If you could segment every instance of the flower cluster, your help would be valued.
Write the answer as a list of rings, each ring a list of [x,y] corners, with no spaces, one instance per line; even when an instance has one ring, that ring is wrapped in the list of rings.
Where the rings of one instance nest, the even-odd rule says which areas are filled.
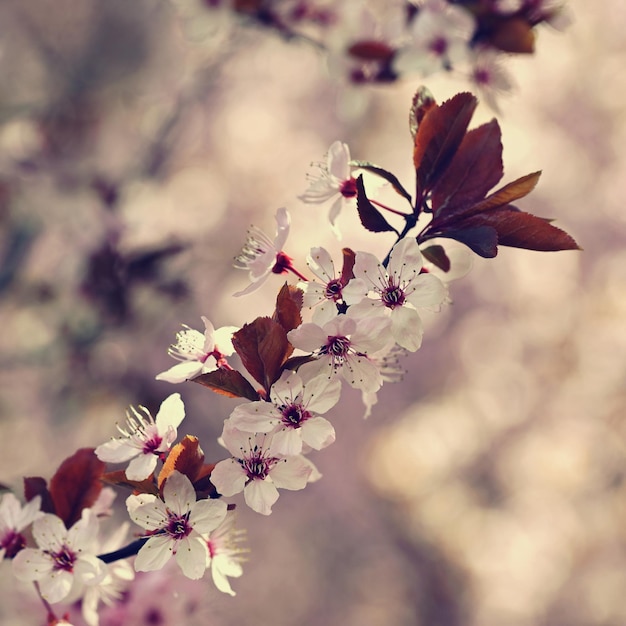
[[[410,115],[416,193],[410,194],[394,174],[367,161],[352,161],[346,143],[332,143],[327,159],[300,198],[307,205],[331,203],[329,223],[336,231],[340,208],[356,210],[366,231],[394,236],[384,259],[366,250],[343,249],[341,263],[335,263],[330,252],[317,244],[299,256],[309,269],[308,276],[285,251],[291,220],[286,208],[276,213],[277,233],[273,239],[253,226],[235,266],[249,271],[249,284],[234,295],[245,296],[276,274],[295,274],[295,284],[281,284],[272,315],[258,317],[240,328],[229,325],[218,329],[203,316],[204,332],[184,325],[168,352],[178,363],[155,377],[172,385],[191,381],[237,401],[223,424],[220,440],[227,457],[206,462],[198,437],[178,434],[186,413],[181,393],[173,393],[164,400],[154,418],[148,407],[130,408],[117,436],[93,449],[81,449],[61,464],[49,483],[42,477],[25,478],[25,506],[11,493],[5,494],[0,505],[0,559],[10,559],[17,579],[33,582],[45,605],[80,602],[85,621],[91,626],[98,624],[98,605],[117,603],[137,572],[160,570],[172,560],[188,579],[201,579],[209,570],[217,590],[234,596],[229,578],[242,576],[242,534],[234,525],[236,502],[225,502],[243,492],[243,502],[258,514],[269,516],[281,490],[297,491],[322,478],[310,456],[336,442],[334,423],[343,383],[360,391],[369,416],[382,386],[402,378],[401,358],[420,349],[427,326],[424,315],[438,312],[450,299],[447,282],[467,272],[471,253],[493,259],[501,245],[542,251],[578,249],[575,240],[547,220],[522,211],[510,203],[527,195],[539,180],[538,171],[491,191],[503,178],[501,132],[495,120],[468,131],[477,99],[464,92],[439,105],[427,89],[420,88],[413,99]],[[100,521],[111,514],[112,491],[102,483],[128,489],[126,512],[138,528],[134,539],[126,545],[127,523],[109,537],[101,538]],[[390,207],[375,199],[364,183],[364,175],[377,177],[392,188],[403,208]],[[106,472],[105,463],[124,464],[124,468]],[[63,623],[50,612],[49,623]],[[125,560],[134,556],[134,568]]]

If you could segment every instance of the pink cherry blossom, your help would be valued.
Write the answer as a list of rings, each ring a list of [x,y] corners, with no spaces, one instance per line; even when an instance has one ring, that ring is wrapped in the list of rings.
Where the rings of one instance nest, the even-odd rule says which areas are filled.
[[[22,506],[17,498],[14,494],[9,492],[3,495],[0,505],[0,562],[5,558],[13,558],[20,550],[26,546],[26,537],[20,532],[44,514],[40,510],[41,500],[40,496],[36,496],[29,502]]]
[[[372,317],[358,320],[352,315],[341,314],[322,326],[312,323],[306,323],[287,333],[292,346],[313,354],[317,360],[300,367],[301,373],[312,377],[323,375],[330,378],[340,374],[352,387],[366,391],[377,391],[383,383],[378,367],[367,355],[384,348],[390,341],[390,320],[384,316]]]
[[[240,430],[248,432],[272,433],[272,449],[280,455],[291,456],[301,454],[303,447],[303,443],[318,451],[335,441],[335,431],[330,422],[321,416],[338,402],[341,390],[341,384],[338,378],[330,379],[325,376],[318,376],[312,379],[303,379],[298,373],[287,370],[272,387],[270,393],[271,402],[262,401],[252,402],[240,405],[234,409],[230,417],[231,423]]]
[[[195,491],[190,481],[184,474],[175,471],[167,478],[163,491],[163,500],[149,494],[131,495],[127,500],[128,513],[133,521],[147,530],[148,542],[140,549],[135,561],[135,571],[149,571],[161,569],[173,555],[185,576],[191,579],[201,578],[207,568],[208,550],[207,543],[203,535],[207,535],[221,524],[227,513],[227,504],[221,500],[204,500],[196,501]]]
[[[211,474],[211,481],[220,494],[229,497],[243,490],[245,503],[255,511],[264,515],[270,515],[272,506],[279,497],[278,489],[299,490],[304,488],[312,472],[312,468],[301,456],[283,457],[274,451],[272,444],[272,434],[253,434],[241,431],[226,420],[222,437],[224,444],[233,457],[217,463]]]
[[[236,514],[230,511],[221,524],[209,534],[207,541],[208,551],[208,563],[206,567],[210,567],[213,581],[218,590],[232,596],[236,595],[232,589],[228,577],[240,577],[243,573],[242,567],[243,555],[247,550],[239,545],[243,540],[246,531],[236,529],[234,525]]]
[[[510,73],[502,66],[502,55],[491,49],[484,49],[473,52],[471,56],[471,63],[470,82],[475,85],[481,96],[481,100],[485,102],[494,112],[500,113],[497,99],[500,95],[508,93],[512,90],[513,82]]]
[[[309,188],[298,198],[304,202],[310,204],[322,204],[332,199],[329,215],[329,220],[334,230],[338,234],[335,224],[337,218],[343,206],[350,202],[354,202],[357,194],[356,181],[351,172],[350,159],[350,151],[348,145],[336,140],[330,147],[327,154],[326,164],[319,164],[319,175],[312,178]]]
[[[445,301],[447,290],[438,278],[428,273],[422,273],[423,261],[419,247],[414,238],[405,238],[395,245],[391,253],[387,271],[374,255],[364,252],[357,252],[355,265],[353,271],[359,285],[365,284],[367,290],[375,294],[375,298],[366,298],[349,308],[354,315],[380,315],[386,312],[391,320],[391,334],[395,342],[409,351],[416,351],[421,345],[424,327],[416,309],[438,307]]]
[[[156,467],[157,459],[163,457],[177,437],[177,428],[185,417],[184,407],[180,394],[176,393],[166,398],[161,405],[155,421],[148,410],[144,407],[138,407],[141,412],[131,407],[127,413],[127,424],[125,429],[118,426],[118,430],[123,436],[109,441],[97,447],[95,452],[99,459],[106,462],[117,463],[131,460],[126,470],[126,477],[130,480],[141,481],[151,476]]]
[[[233,294],[237,296],[246,295],[258,289],[271,273],[282,274],[291,271],[305,281],[306,277],[299,273],[292,264],[292,259],[284,253],[282,249],[288,237],[290,226],[290,216],[285,208],[279,208],[276,214],[277,230],[273,242],[265,233],[255,226],[249,228],[247,240],[241,252],[235,259],[235,268],[249,270],[249,277],[251,284],[246,288]]]
[[[176,343],[171,345],[168,351],[169,355],[181,362],[169,369],[157,375],[155,380],[163,380],[174,384],[183,382],[197,376],[214,370],[221,366],[229,368],[225,358],[233,353],[232,336],[239,328],[234,326],[222,327],[216,330],[213,325],[206,317],[202,317],[205,327],[204,333],[185,326],[177,333]]]
[[[43,598],[51,603],[59,602],[69,595],[73,585],[94,585],[103,579],[106,574],[105,564],[96,556],[98,525],[97,517],[89,509],[85,509],[81,518],[68,531],[61,519],[55,515],[45,514],[34,521],[32,529],[33,535],[39,549],[25,548],[17,554],[13,561],[13,571],[17,578],[23,581],[33,581],[38,582],[40,592]]]

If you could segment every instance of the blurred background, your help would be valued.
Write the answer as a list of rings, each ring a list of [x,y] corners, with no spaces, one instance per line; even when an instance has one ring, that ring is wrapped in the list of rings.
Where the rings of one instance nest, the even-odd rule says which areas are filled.
[[[449,285],[453,303],[429,319],[423,347],[406,361],[405,381],[384,386],[370,419],[363,421],[360,395],[344,389],[341,407],[329,416],[337,431],[337,443],[312,457],[325,477],[302,492],[283,492],[269,519],[238,507],[250,550],[243,577],[233,582],[238,597],[222,596],[208,579],[191,583],[174,569],[140,577],[129,592],[123,620],[114,611],[102,612],[101,625],[150,624],[409,626],[619,626],[626,623],[626,217],[623,205],[626,192],[626,6],[618,0],[595,3],[570,0],[573,23],[565,33],[539,28],[536,55],[506,60],[517,88],[500,100],[506,182],[538,169],[544,170],[538,187],[519,207],[556,221],[577,239],[584,252],[540,253],[502,248],[496,260],[476,259],[471,274]],[[326,206],[303,205],[297,198],[308,186],[306,175],[336,138],[349,143],[353,157],[382,164],[412,188],[411,143],[406,114],[420,78],[390,85],[353,87],[340,80],[308,41],[289,41],[261,28],[241,26],[227,14],[190,3],[155,0],[2,0],[0,18],[0,481],[20,492],[22,476],[51,476],[60,462],[80,447],[94,447],[112,436],[129,403],[156,410],[166,395],[180,390],[188,412],[179,434],[198,434],[209,461],[225,458],[216,440],[235,402],[190,383],[175,387],[153,377],[173,364],[166,352],[181,324],[202,329],[201,314],[218,326],[241,325],[271,311],[283,277],[271,276],[264,289],[240,299],[231,296],[247,284],[246,274],[231,267],[251,222],[273,235],[275,209],[285,205],[292,215],[292,232],[285,248],[300,268],[311,246],[324,245],[336,256],[343,245],[384,254],[393,240],[363,231],[353,210],[340,215],[341,242],[329,231]],[[43,624],[44,613],[31,587],[13,580],[8,562],[0,566],[0,624]],[[439,102],[469,87],[459,76],[437,75],[424,81]],[[491,119],[493,112],[481,105],[472,125]]]

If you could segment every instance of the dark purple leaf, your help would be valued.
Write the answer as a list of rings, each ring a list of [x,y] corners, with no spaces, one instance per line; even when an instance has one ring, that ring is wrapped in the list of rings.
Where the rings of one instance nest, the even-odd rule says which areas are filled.
[[[356,179],[357,193],[357,208],[361,222],[366,229],[373,232],[382,232],[391,231],[396,232],[394,228],[389,224],[378,210],[368,199],[365,190],[363,182],[363,176],[361,175]]]
[[[243,397],[255,402],[259,397],[257,392],[246,378],[238,370],[229,370],[222,367],[217,370],[203,374],[191,379],[194,382],[209,388],[218,394],[230,397]]]
[[[412,199],[411,196],[402,185],[395,175],[381,167],[365,161],[351,161],[351,165],[375,174],[379,176],[391,184],[395,191],[406,199],[411,203]]]

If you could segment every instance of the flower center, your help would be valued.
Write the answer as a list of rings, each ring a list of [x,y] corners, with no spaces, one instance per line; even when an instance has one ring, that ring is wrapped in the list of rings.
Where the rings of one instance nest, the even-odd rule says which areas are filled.
[[[73,566],[77,559],[76,554],[66,546],[63,546],[61,551],[49,553],[53,560],[53,570],[63,570],[69,572],[73,572]]]
[[[264,455],[264,451],[257,446],[255,446],[250,456],[244,459],[240,459],[239,462],[244,470],[247,474],[249,479],[257,479],[264,480],[278,459]]]
[[[142,452],[145,454],[158,454],[157,450],[161,445],[162,441],[162,437],[158,435],[154,435],[152,438],[144,442],[142,448]]]
[[[327,283],[325,290],[325,295],[326,299],[331,300],[335,302],[342,298],[342,287],[341,283],[339,279],[333,279]]]
[[[294,404],[282,407],[282,420],[284,425],[296,428],[300,427],[302,423],[312,416],[301,404]]]
[[[405,295],[403,290],[398,286],[391,284],[385,288],[381,295],[381,299],[385,306],[389,308],[393,309],[404,304],[405,300]]]
[[[177,515],[168,511],[169,517],[168,523],[165,529],[167,533],[175,540],[179,540],[189,535],[192,529],[188,522],[189,513],[182,515]]]
[[[5,549],[5,558],[12,558],[22,549],[26,546],[26,539],[22,534],[10,529],[4,536],[0,542],[0,548]]]
[[[321,354],[327,354],[334,358],[343,359],[349,352],[351,344],[350,340],[344,336],[327,336],[327,342],[320,350]]]
[[[352,178],[342,181],[339,190],[342,196],[346,198],[352,198],[356,196],[357,192],[356,179]]]

